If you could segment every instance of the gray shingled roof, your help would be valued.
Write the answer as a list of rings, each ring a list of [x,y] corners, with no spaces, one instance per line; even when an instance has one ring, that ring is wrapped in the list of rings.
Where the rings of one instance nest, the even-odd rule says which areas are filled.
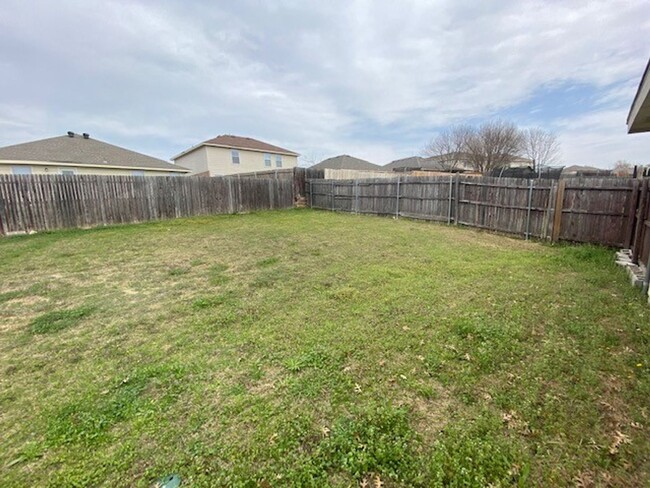
[[[339,155],[322,161],[312,166],[311,169],[340,169],[363,170],[379,170],[382,168],[377,165],[361,159],[348,155]]]
[[[212,139],[206,141],[201,144],[214,145],[245,149],[251,149],[259,151],[265,151],[273,153],[278,153],[298,156],[298,153],[255,139],[248,137],[244,137],[232,135],[220,135]]]
[[[393,161],[383,166],[383,169],[388,169],[388,170],[404,168],[411,168],[418,169],[420,168],[432,170],[442,170],[443,166],[440,162],[441,157],[435,157],[425,158],[416,156],[409,157]]]
[[[390,169],[388,170],[399,168],[418,168],[422,166],[423,157],[415,156],[411,156],[403,159],[395,160],[385,165],[384,165],[382,169]]]
[[[393,170],[406,168],[439,171],[445,171],[450,167],[450,163],[456,163],[456,169],[461,169],[471,167],[470,160],[470,156],[466,153],[449,153],[449,154],[433,156],[427,158],[416,156],[409,157],[393,161],[383,166],[384,169]],[[532,165],[532,160],[519,157],[512,158],[512,163],[525,163]]]
[[[205,146],[216,146],[237,149],[250,150],[275,154],[283,154],[291,156],[299,156],[298,153],[252,138],[225,134],[227,135],[220,135],[216,137],[189,148],[174,156],[170,159],[175,160]]]
[[[110,144],[91,138],[86,139],[81,135],[74,133],[74,137],[62,136],[39,140],[0,148],[0,160],[21,161],[37,161],[66,163],[81,166],[113,167],[117,166],[133,168],[151,169],[171,171],[190,172],[187,169],[169,162]]]

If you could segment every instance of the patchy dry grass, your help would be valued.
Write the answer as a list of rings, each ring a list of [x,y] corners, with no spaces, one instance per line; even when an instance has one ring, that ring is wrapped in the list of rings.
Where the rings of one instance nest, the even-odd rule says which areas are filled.
[[[452,227],[304,210],[194,219],[0,239],[0,479],[2,486],[148,486],[164,474],[179,472],[187,486],[371,486],[379,480],[386,486],[645,486],[649,483],[650,311],[613,263],[611,251],[589,246],[550,246]]]

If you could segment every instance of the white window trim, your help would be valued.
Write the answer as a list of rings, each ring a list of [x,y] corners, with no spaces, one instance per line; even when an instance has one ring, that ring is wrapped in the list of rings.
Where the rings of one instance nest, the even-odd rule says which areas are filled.
[[[278,154],[276,154],[275,159],[276,168],[282,168],[283,164],[282,157],[282,155]]]
[[[269,153],[264,153],[264,166],[267,167],[272,167],[272,161],[271,154]]]
[[[240,155],[238,150],[234,149],[231,149],[231,158],[232,164],[236,165],[240,165],[241,163]]]

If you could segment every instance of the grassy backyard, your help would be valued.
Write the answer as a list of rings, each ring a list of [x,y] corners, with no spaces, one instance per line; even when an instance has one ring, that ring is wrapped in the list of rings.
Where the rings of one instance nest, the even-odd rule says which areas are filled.
[[[650,481],[650,308],[613,262],[612,250],[588,246],[551,246],[460,228],[394,219],[298,210],[214,217],[0,239],[0,486],[150,486],[164,474],[179,473],[185,486],[380,486],[555,486],[646,486]]]

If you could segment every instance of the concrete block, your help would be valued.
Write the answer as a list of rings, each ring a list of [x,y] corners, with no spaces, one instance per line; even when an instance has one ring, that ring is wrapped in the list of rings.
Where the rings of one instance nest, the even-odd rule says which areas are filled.
[[[632,286],[641,288],[643,285],[643,277],[640,276],[634,273],[630,273],[630,281]]]

